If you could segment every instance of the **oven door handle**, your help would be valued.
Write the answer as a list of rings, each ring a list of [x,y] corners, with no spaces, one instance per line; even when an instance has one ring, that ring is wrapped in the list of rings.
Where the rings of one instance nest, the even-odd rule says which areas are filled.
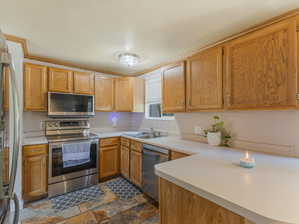
[[[92,144],[98,144],[98,140],[79,140],[77,141],[67,141],[61,142],[49,143],[49,147],[52,148],[62,148],[62,145],[65,144],[79,143],[86,142],[90,142]]]

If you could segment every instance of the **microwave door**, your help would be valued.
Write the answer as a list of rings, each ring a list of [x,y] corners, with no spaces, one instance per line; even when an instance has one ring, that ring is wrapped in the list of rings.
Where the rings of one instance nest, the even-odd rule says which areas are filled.
[[[51,116],[60,116],[81,117],[95,116],[94,109],[94,96],[90,95],[71,94],[61,93],[49,92],[48,95],[48,115]]]

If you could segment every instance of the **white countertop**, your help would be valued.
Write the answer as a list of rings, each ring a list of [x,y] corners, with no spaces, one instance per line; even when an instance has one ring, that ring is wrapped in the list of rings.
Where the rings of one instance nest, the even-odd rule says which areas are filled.
[[[24,137],[23,140],[23,145],[31,145],[44,144],[48,144],[47,138],[44,136],[38,136],[36,137]]]
[[[157,175],[170,181],[188,190],[220,205],[258,224],[299,224],[299,159],[276,156],[254,153],[257,166],[252,169],[246,169],[238,166],[239,159],[244,156],[244,152],[237,151],[229,148],[215,147],[205,144],[181,139],[175,136],[155,138],[156,139],[141,139],[132,137],[125,134],[133,134],[137,132],[92,132],[102,138],[122,136],[142,142],[166,148],[191,155],[191,156],[157,165],[156,170]],[[23,145],[42,144],[48,144],[47,139],[42,136],[36,137],[24,138]]]
[[[210,147],[205,148],[205,144],[198,143],[198,155],[196,155],[156,165],[156,174],[161,177],[190,191],[232,211],[258,224],[299,224],[299,159],[268,155],[256,153],[253,154],[257,164],[256,168],[248,169],[239,167],[238,163],[240,158],[244,156],[244,152],[239,151],[227,148],[214,147]]]

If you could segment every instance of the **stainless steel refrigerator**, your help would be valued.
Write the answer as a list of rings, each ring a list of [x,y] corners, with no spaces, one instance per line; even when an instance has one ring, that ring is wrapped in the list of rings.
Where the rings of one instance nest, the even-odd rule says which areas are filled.
[[[20,98],[17,87],[17,79],[11,56],[9,53],[7,43],[3,34],[0,29],[0,98],[0,224],[13,223],[15,224],[19,222],[19,201],[17,196],[14,192],[14,187],[15,183],[20,145]],[[9,169],[9,179],[8,186],[3,186],[3,155],[4,147],[6,144],[4,136],[5,130],[8,126],[11,130],[10,133],[12,133],[9,137],[10,146],[10,151],[11,159]],[[4,94],[3,85],[4,87],[3,80],[4,70],[5,66],[9,68],[9,91],[10,99],[9,110],[9,114],[12,118],[10,124],[8,124],[8,120],[4,119],[3,102],[3,92]]]

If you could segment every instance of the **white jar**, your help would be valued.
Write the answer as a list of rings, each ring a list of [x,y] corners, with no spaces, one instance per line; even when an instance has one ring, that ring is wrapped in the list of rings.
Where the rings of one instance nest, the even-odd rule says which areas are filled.
[[[208,144],[212,145],[213,146],[217,146],[221,145],[221,140],[222,142],[221,136],[221,132],[208,132],[207,136]]]

